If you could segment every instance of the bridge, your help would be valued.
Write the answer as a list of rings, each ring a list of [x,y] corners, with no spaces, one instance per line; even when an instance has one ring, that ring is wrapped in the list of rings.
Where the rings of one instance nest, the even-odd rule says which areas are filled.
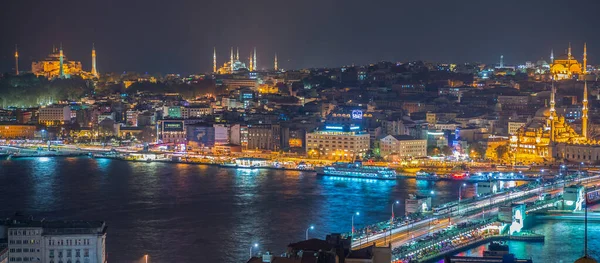
[[[454,233],[453,239],[473,230],[469,228],[464,228],[467,224],[475,222],[484,222],[481,224],[491,224],[491,221],[499,219],[503,212],[498,208],[511,203],[520,202],[522,207],[512,207],[512,213],[511,218],[504,222],[505,227],[509,226],[514,218],[515,209],[522,209],[523,215],[532,213],[539,217],[538,213],[559,208],[564,209],[569,200],[569,193],[566,189],[564,196],[560,196],[566,184],[577,184],[581,186],[568,186],[564,189],[574,188],[577,192],[571,193],[574,197],[581,193],[587,192],[588,199],[600,197],[600,187],[596,187],[600,181],[600,174],[588,177],[576,178],[569,180],[559,180],[526,190],[514,192],[504,192],[463,202],[459,205],[455,201],[441,207],[450,207],[450,209],[442,210],[414,220],[398,220],[379,223],[381,229],[364,233],[364,231],[356,231],[363,234],[355,235],[352,244],[352,249],[358,249],[370,246],[374,244],[378,246],[386,246],[391,245],[396,252],[399,248],[414,245],[417,240],[422,243],[424,239],[429,246],[422,247],[424,245],[414,246],[411,250],[403,249],[399,252],[394,253],[393,258],[398,260],[409,258],[428,249],[434,248],[438,250],[446,244],[434,238],[454,227],[461,226],[459,232]],[[565,219],[578,218],[577,214],[563,215],[546,215],[548,220],[553,217]],[[539,200],[539,195],[547,193],[555,197],[545,200]],[[569,207],[577,208],[573,203]],[[596,216],[600,221],[600,213]],[[498,232],[494,237],[500,236]],[[471,227],[483,227],[481,225]],[[438,257],[439,253],[433,256]],[[585,188],[590,189],[585,192]]]

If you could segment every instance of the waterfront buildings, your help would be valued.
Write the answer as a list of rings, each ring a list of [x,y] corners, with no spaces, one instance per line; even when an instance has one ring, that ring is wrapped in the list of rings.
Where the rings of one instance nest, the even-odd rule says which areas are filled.
[[[20,216],[16,216],[5,220],[0,220],[0,233],[4,236],[0,236],[8,241],[8,262],[25,262],[48,263],[62,262],[83,263],[107,263],[106,250],[106,239],[107,227],[105,223],[101,221],[52,221],[43,219],[39,220],[29,219]]]
[[[388,135],[381,139],[379,143],[380,146],[381,156],[386,157],[389,159],[396,159],[419,158],[427,156],[427,140],[423,139],[415,139],[414,137],[406,135]]]
[[[356,157],[361,157],[368,151],[370,146],[369,141],[370,135],[362,131],[359,126],[350,126],[326,125],[324,129],[306,133],[306,151],[309,156],[335,160],[352,160]]]
[[[39,120],[38,118],[39,123],[48,126],[57,126],[65,124],[70,122],[71,118],[71,108],[67,105],[51,105],[49,106],[43,107],[39,109]]]
[[[9,139],[33,139],[35,134],[36,128],[34,125],[28,125],[8,124],[0,124],[0,138]]]

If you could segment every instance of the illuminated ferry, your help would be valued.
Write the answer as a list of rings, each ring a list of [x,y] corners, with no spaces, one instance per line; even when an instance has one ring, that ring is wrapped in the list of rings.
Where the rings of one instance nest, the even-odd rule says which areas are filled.
[[[419,180],[437,181],[441,179],[435,172],[430,172],[423,170],[421,170],[416,173],[416,179]]]
[[[370,166],[362,165],[362,162],[358,161],[353,163],[338,162],[329,166],[319,167],[314,168],[319,175],[349,177],[359,178],[376,179],[391,180],[395,180],[397,177],[396,171],[387,167],[375,166]]]

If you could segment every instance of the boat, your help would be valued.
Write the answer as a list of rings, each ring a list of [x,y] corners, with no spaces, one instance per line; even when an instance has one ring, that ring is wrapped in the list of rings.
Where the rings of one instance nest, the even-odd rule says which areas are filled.
[[[357,161],[353,163],[343,162],[336,162],[329,166],[317,167],[315,169],[318,175],[332,176],[347,177],[360,178],[371,179],[394,180],[398,177],[395,170],[387,167],[377,166],[363,165],[361,161]]]
[[[440,180],[440,177],[434,172],[430,172],[423,170],[421,170],[416,173],[416,179],[419,180],[436,181]]]

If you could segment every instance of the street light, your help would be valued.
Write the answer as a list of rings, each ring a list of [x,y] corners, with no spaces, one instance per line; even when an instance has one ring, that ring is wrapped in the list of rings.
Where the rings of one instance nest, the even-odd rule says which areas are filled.
[[[250,257],[251,259],[253,254],[252,253],[253,248],[257,248],[258,247],[258,243],[254,243],[253,246],[250,247]]]
[[[308,240],[308,234],[309,230],[314,230],[314,226],[311,225],[310,227],[306,229],[306,236],[305,240]]]
[[[352,214],[352,230],[351,234],[352,232],[351,243],[351,248],[352,246],[352,242],[354,238],[354,234],[355,230],[354,225],[354,218],[355,214],[357,216],[361,214],[359,212],[355,212],[357,213]]]
[[[396,201],[392,203],[391,212],[392,210],[391,223],[392,224],[393,224],[394,218],[394,206],[397,204],[399,204],[399,201]]]

